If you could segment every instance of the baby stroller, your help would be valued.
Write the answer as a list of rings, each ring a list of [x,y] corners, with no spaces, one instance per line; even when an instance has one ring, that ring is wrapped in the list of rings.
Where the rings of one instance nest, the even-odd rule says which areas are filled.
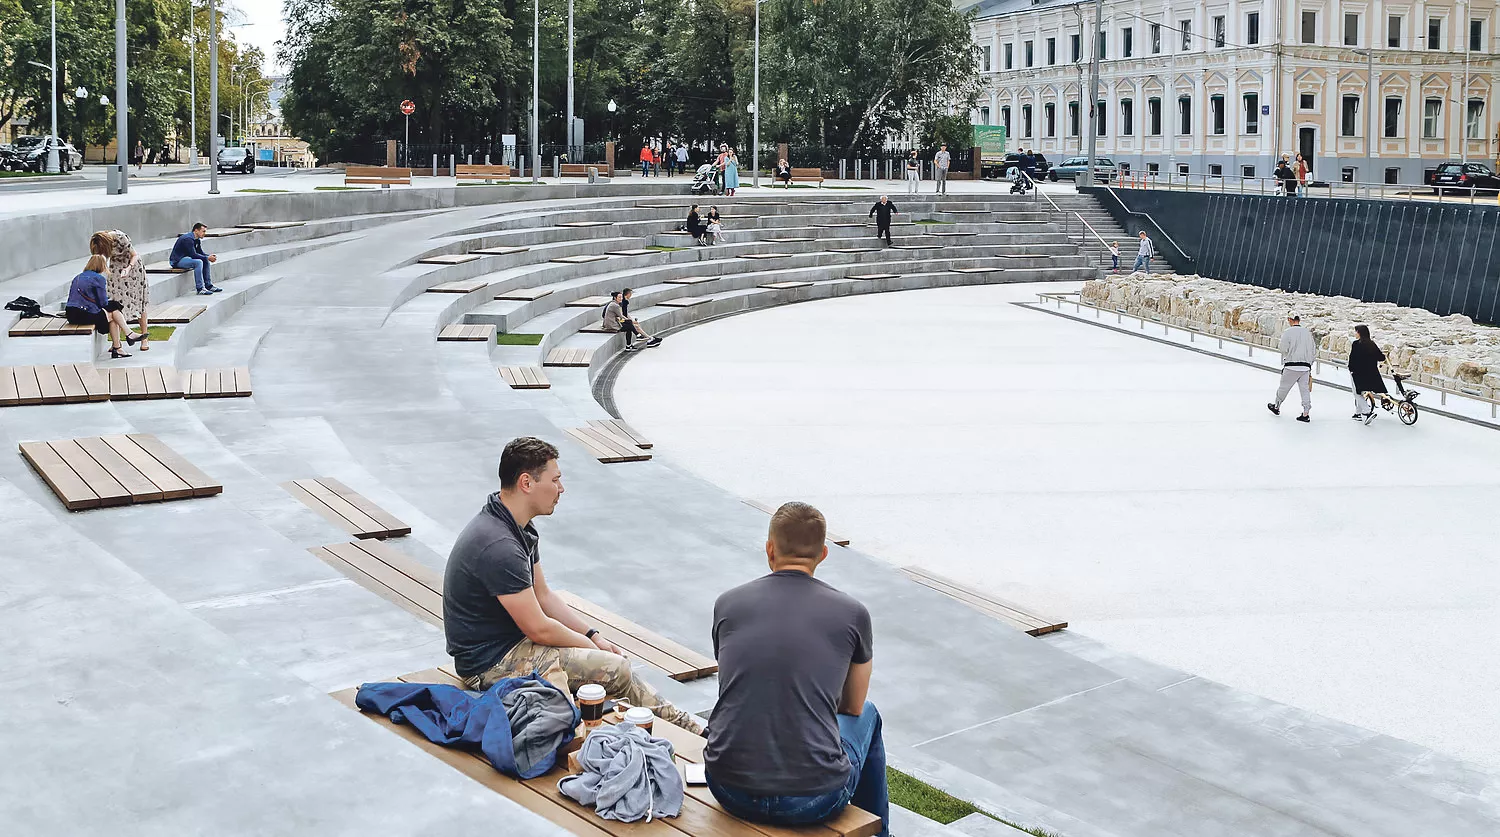
[[[690,193],[696,195],[710,194],[719,195],[723,194],[723,186],[718,169],[712,163],[705,163],[697,169],[690,187]]]
[[[1036,187],[1034,183],[1024,170],[1014,167],[1009,170],[1008,176],[1012,183],[1010,194],[1026,194]]]

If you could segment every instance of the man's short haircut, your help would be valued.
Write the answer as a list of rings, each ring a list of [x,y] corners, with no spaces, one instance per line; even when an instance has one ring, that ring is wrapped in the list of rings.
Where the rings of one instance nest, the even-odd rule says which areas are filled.
[[[772,516],[769,533],[775,554],[783,558],[800,558],[814,560],[821,558],[827,531],[826,522],[822,514],[810,504],[795,501],[782,504]]]
[[[525,473],[537,478],[549,462],[559,458],[558,448],[543,440],[533,437],[518,437],[507,444],[502,453],[499,465],[498,472],[502,488],[515,488],[521,474]]]
[[[192,231],[196,231],[200,228],[207,229],[207,225],[201,222],[195,222],[192,228]]]
[[[632,293],[632,289],[627,287],[621,291],[622,295],[628,295]]]

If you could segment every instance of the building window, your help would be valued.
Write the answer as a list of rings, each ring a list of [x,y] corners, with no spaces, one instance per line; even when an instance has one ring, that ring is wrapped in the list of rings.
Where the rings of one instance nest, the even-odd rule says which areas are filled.
[[[1067,106],[1068,110],[1068,134],[1075,137],[1080,135],[1079,116],[1079,102],[1069,102]]]
[[[1056,119],[1055,104],[1048,103],[1043,106],[1044,112],[1044,135],[1049,138],[1056,137]]]
[[[1243,95],[1244,109],[1244,133],[1248,135],[1258,134],[1259,114],[1258,93],[1248,93]]]
[[[1190,169],[1189,164],[1181,163],[1177,167],[1177,172],[1179,175],[1186,176],[1190,174]]]
[[[1102,100],[1096,103],[1096,111],[1095,115],[1097,136],[1102,137],[1107,136],[1107,107],[1106,102]]]
[[[1161,43],[1161,25],[1153,22],[1149,27],[1149,32],[1151,48],[1151,55],[1160,54],[1162,49]]]
[[[1442,50],[1442,18],[1429,18],[1428,23],[1427,46],[1427,50]]]
[[[1245,39],[1247,45],[1255,45],[1259,44],[1259,32],[1260,16],[1258,12],[1247,13]]]
[[[1130,58],[1133,54],[1133,31],[1132,27],[1124,27],[1121,32],[1121,58]]]
[[[1056,37],[1049,37],[1046,41],[1046,63],[1050,66],[1056,64],[1057,53],[1056,46]]]
[[[1223,175],[1222,164],[1210,164],[1208,167],[1208,174],[1212,177],[1222,177]]]
[[[1255,177],[1255,167],[1252,165],[1241,165],[1241,176],[1248,179]]]
[[[1005,43],[1002,48],[1003,60],[1003,65],[1004,69],[1009,70],[1013,68],[1013,44],[1009,43]]]
[[[1470,21],[1469,42],[1469,50],[1472,52],[1484,52],[1483,20],[1475,19]]]
[[[1081,34],[1072,34],[1070,37],[1070,57],[1071,62],[1076,63],[1081,60]]]
[[[983,72],[990,72],[992,68],[991,64],[992,58],[992,47],[987,45],[982,48],[982,66],[981,68]]]
[[[1210,97],[1210,114],[1212,133],[1216,135],[1221,135],[1225,134],[1225,116],[1224,97],[1221,95],[1214,95]]]
[[[1398,97],[1386,97],[1384,105],[1384,137],[1389,138],[1400,138],[1402,99]]]
[[[1157,176],[1160,172],[1160,163],[1147,163],[1147,173],[1151,176]]]
[[[1097,34],[1099,59],[1103,60],[1107,58],[1107,32],[1101,29]]]
[[[1022,136],[1028,139],[1032,137],[1032,109],[1031,105],[1023,105],[1021,108],[1023,135]]]
[[[1133,136],[1133,101],[1130,99],[1122,99],[1120,102],[1120,113],[1121,123],[1120,132],[1122,136]]]
[[[1301,43],[1306,44],[1316,44],[1317,22],[1317,12],[1305,10],[1301,14]]]
[[[1219,16],[1214,16],[1212,20],[1214,44],[1215,48],[1224,48],[1226,44],[1226,30],[1225,17],[1221,15]]]
[[[1148,134],[1151,136],[1161,136],[1162,132],[1162,124],[1161,101],[1159,98],[1153,97],[1148,99]]]
[[[1348,137],[1357,136],[1359,97],[1355,95],[1343,95],[1341,102],[1341,136]]]
[[[1178,134],[1186,136],[1192,134],[1192,108],[1191,97],[1185,95],[1178,98],[1179,121]]]
[[[978,112],[979,116],[979,124],[984,125],[991,124],[989,123],[991,112],[989,107],[980,107]]]
[[[1400,48],[1402,40],[1402,29],[1403,17],[1396,15],[1388,16],[1388,35],[1387,39],[1388,47],[1393,48]]]
[[[1001,116],[1001,125],[1004,127],[1007,137],[1012,136],[1012,129],[1011,110],[1010,106],[1002,106],[1000,110]]]
[[[1482,139],[1484,135],[1483,122],[1485,103],[1482,99],[1472,98],[1467,100],[1466,115],[1466,139]]]
[[[1429,98],[1424,101],[1423,126],[1423,139],[1439,139],[1439,131],[1441,124],[1442,112],[1442,100],[1438,98]]]
[[[1181,49],[1185,52],[1191,50],[1191,20],[1179,20],[1179,29],[1181,33]]]
[[[1344,25],[1343,42],[1345,46],[1358,46],[1359,42],[1359,27],[1360,15],[1353,13],[1346,13],[1344,16]]]
[[[1032,67],[1034,64],[1034,42],[1029,40],[1024,42],[1024,67]]]
[[[1311,111],[1316,109],[1316,99],[1315,94],[1309,93],[1301,93],[1299,96],[1299,110],[1306,111]]]

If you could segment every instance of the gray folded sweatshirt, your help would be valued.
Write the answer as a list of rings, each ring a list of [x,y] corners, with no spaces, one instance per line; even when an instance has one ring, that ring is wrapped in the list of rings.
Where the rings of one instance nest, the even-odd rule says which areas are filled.
[[[580,804],[593,807],[602,818],[624,822],[648,821],[658,817],[676,817],[680,812],[685,794],[682,779],[673,762],[673,748],[669,741],[653,737],[629,722],[615,725],[602,725],[589,734],[578,753],[578,760],[584,772],[561,779],[558,786],[562,793]]]

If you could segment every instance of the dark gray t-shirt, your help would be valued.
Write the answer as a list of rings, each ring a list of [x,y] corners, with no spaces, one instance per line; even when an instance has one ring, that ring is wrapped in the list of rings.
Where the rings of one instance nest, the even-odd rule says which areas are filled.
[[[784,569],[723,593],[715,603],[713,637],[720,678],[719,698],[711,716],[705,762],[716,783],[755,795],[813,795],[835,790],[847,780],[851,767],[842,747],[837,722],[837,712],[850,665],[872,660],[872,629],[869,611],[856,599],[804,573]]]
[[[522,592],[533,585],[533,565],[539,561],[538,534],[530,522],[524,529],[517,526],[509,510],[500,502],[498,494],[492,494],[483,508],[460,534],[450,554],[444,576],[443,612],[448,654],[454,657],[457,674],[464,677],[478,675],[495,665],[526,636],[496,597]]]

